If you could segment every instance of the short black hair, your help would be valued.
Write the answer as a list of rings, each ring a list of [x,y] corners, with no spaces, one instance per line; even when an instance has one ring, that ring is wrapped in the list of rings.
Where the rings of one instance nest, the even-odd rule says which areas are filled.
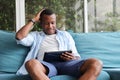
[[[40,21],[42,21],[43,14],[44,15],[51,15],[56,13],[52,10],[50,9],[46,9],[42,11],[40,15]]]

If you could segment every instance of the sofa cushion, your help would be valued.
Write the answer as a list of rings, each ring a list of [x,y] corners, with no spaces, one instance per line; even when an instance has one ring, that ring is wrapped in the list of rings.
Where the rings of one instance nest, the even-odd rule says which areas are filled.
[[[8,74],[10,73],[6,73],[4,74],[0,74],[0,80],[32,80],[30,76],[28,75],[22,75],[10,74],[12,73]]]
[[[17,45],[16,42],[15,37],[15,33],[13,32],[9,32],[0,30],[0,72],[10,72],[15,73],[19,68],[22,64],[25,58],[25,56],[26,56],[29,49],[29,48],[21,46],[22,45]]]
[[[108,32],[98,33],[100,32],[96,33],[76,33],[70,32],[70,33],[72,36],[75,42],[77,49],[80,54],[82,58],[97,58],[102,60],[104,64],[103,66],[106,67],[120,67],[120,32]]]
[[[67,75],[59,75],[57,76],[51,77],[51,80],[79,80],[75,78]],[[105,71],[101,71],[100,75],[98,76],[97,80],[111,80],[110,77],[110,75]]]
[[[49,78],[52,80],[77,80],[77,79],[71,76],[65,75],[58,75],[53,77]]]
[[[104,70],[110,75],[111,79],[112,80],[119,80],[120,78],[120,68],[106,68],[102,69]]]
[[[32,80],[29,75],[19,75],[19,76],[14,74],[10,74],[6,73],[8,74],[0,74],[0,80]],[[67,75],[56,75],[58,76],[51,77],[50,80],[79,80],[75,78]],[[102,71],[98,77],[97,80],[111,80],[109,74],[107,72],[103,71]]]

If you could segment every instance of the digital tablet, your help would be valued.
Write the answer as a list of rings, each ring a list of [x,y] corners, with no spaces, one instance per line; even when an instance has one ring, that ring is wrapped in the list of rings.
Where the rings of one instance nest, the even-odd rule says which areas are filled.
[[[64,60],[60,58],[60,55],[63,53],[67,52],[72,53],[72,51],[70,50],[67,50],[63,51],[57,51],[49,52],[45,52],[44,57],[44,59],[42,60],[49,62],[60,62],[64,61]]]

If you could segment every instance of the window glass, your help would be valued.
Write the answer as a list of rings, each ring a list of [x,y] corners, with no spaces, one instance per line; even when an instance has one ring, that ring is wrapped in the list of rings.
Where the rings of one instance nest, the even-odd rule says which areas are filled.
[[[25,4],[26,22],[30,19],[34,17],[34,15],[38,12],[43,8],[44,8],[44,7],[53,9],[56,12],[57,16],[57,26],[59,29],[72,30],[76,32],[83,32],[83,0],[68,0],[70,1],[66,0],[25,0]],[[39,24],[36,24],[34,28],[34,30],[41,30],[41,29]]]
[[[120,4],[119,6],[120,0],[88,0],[88,18],[89,16],[88,22],[89,20],[88,24],[89,28],[89,32],[103,32],[110,31],[114,32],[115,31],[119,31],[120,29]]]
[[[15,12],[15,0],[0,0],[0,30],[14,31],[15,31],[16,22],[16,18],[14,17],[16,17]]]

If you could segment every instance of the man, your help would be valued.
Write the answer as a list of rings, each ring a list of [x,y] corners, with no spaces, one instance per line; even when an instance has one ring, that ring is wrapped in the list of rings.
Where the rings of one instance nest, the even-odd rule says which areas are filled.
[[[23,65],[22,66],[18,71],[17,74],[27,74],[27,72],[29,73],[33,80],[50,80],[49,77],[57,75],[69,75],[78,78],[78,80],[96,80],[102,68],[102,64],[99,60],[92,58],[84,60],[82,60],[76,49],[74,40],[73,39],[69,33],[65,31],[61,31],[56,28],[56,15],[52,10],[48,9],[43,9],[31,20],[19,30],[16,34],[17,43],[21,44],[25,46],[31,46],[31,49],[26,58]],[[44,55],[45,52],[54,51],[62,51],[65,50],[72,50],[72,53],[66,52],[62,54],[61,54],[60,58],[64,61],[60,62],[55,62],[57,61],[49,62],[43,61]],[[40,32],[30,32],[36,22],[39,22],[43,30]]]

